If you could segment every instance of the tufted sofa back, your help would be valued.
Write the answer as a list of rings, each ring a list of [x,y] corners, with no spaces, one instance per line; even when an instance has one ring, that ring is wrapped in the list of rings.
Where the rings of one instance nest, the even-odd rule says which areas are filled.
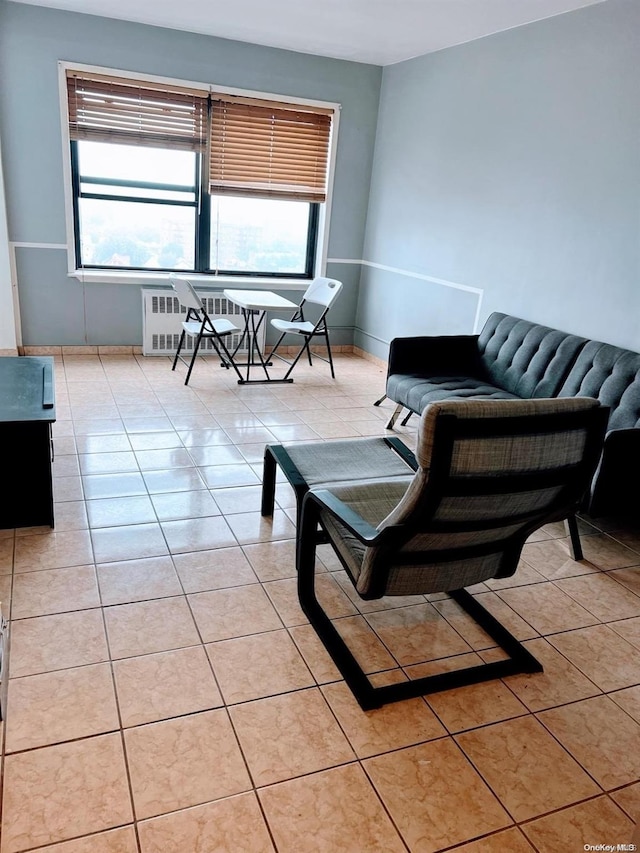
[[[580,351],[586,343],[586,339],[495,311],[487,320],[479,336],[478,346],[483,367],[492,383],[522,398],[544,398],[557,396]]]
[[[597,341],[589,341],[582,350],[559,392],[558,396],[565,397],[583,396],[597,398],[601,404],[610,407],[608,430],[640,428],[640,354]]]

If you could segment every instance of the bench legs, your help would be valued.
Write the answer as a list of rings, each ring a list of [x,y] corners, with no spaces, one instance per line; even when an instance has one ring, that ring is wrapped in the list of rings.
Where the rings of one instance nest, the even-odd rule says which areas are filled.
[[[400,414],[403,408],[402,404],[398,404],[385,427],[387,429],[393,429],[395,422]]]

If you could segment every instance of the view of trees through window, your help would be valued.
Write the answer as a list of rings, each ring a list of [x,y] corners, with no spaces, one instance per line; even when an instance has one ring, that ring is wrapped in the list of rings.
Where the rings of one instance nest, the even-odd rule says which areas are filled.
[[[201,156],[193,152],[104,143],[80,140],[76,144],[74,166],[77,191],[77,208],[79,263],[86,267],[161,269],[186,271],[304,275],[308,273],[309,242],[315,239],[308,202],[200,194]],[[200,198],[210,207],[206,212],[210,227],[201,227]]]

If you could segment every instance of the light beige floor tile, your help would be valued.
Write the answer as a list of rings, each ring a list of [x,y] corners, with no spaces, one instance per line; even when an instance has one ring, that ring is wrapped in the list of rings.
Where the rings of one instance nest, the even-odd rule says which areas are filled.
[[[86,530],[89,526],[85,502],[80,500],[56,503],[54,509],[55,527],[57,532],[65,532],[75,530]]]
[[[239,513],[228,516],[228,522],[236,538],[241,545],[283,539],[290,539],[296,536],[295,526],[281,509],[276,509],[272,516],[263,516],[258,512]]]
[[[456,853],[535,853],[534,849],[526,839],[519,828],[511,828],[485,837],[456,848]]]
[[[91,566],[78,566],[17,574],[14,578],[12,598],[12,618],[17,619],[92,608],[100,606],[95,568]]]
[[[188,596],[203,642],[206,643],[274,630],[281,628],[282,624],[277,614],[260,585],[254,584],[234,588],[198,593]]]
[[[495,645],[495,642],[465,610],[452,599],[448,598],[434,599],[429,598],[434,607],[463,638],[471,648],[477,650],[489,648]]]
[[[231,444],[231,440],[223,429],[213,426],[206,427],[182,430],[178,430],[178,436],[186,448],[205,446],[209,446]]]
[[[10,677],[17,677],[102,662],[109,658],[102,615],[98,609],[51,615],[15,621],[11,627]]]
[[[244,463],[242,464],[235,464],[206,466],[198,469],[205,484],[209,489],[214,490],[230,487],[237,487],[255,485],[260,481],[250,465]]]
[[[38,853],[137,853],[137,845],[134,826],[128,826],[89,836],[38,849]]]
[[[205,488],[205,484],[198,472],[197,468],[181,468],[180,469],[153,471],[145,471],[142,475],[146,489],[151,494],[173,493],[183,491],[196,491]]]
[[[135,452],[134,457],[140,470],[144,472],[146,471],[163,470],[193,467],[194,461],[187,450],[183,447],[173,447],[175,448],[140,450]]]
[[[609,627],[634,646],[640,649],[640,617],[636,617],[636,618],[610,623]]]
[[[2,852],[9,853],[59,841],[125,824],[133,820],[120,734],[109,734],[8,756],[5,760],[5,772]]]
[[[604,624],[592,627],[555,635],[549,638],[550,642],[579,669],[600,688],[607,692],[640,683],[640,660],[633,646]]]
[[[254,793],[246,793],[143,821],[139,825],[142,853],[185,853],[189,851],[200,851],[208,853],[271,853],[274,849]]]
[[[120,727],[110,666],[105,663],[35,675],[10,680],[8,691],[8,713],[6,721],[6,750],[12,752],[42,746],[116,730]]]
[[[128,497],[99,499],[87,501],[87,508],[89,523],[92,528],[99,528],[142,524],[156,522],[156,515],[151,501],[147,495],[137,495]]]
[[[189,593],[205,591],[248,584],[256,584],[258,580],[249,562],[239,547],[231,547],[173,555],[173,561],[185,591]]]
[[[130,472],[132,473],[90,475],[82,476],[82,487],[84,491],[84,495],[87,500],[99,499],[118,498],[129,496],[146,495],[146,487],[141,473]]]
[[[607,573],[608,576],[614,579],[635,594],[640,597],[640,571],[635,567],[632,568],[627,568],[612,570]]]
[[[261,789],[259,796],[280,853],[325,853],[329,851],[366,851],[370,853],[401,853],[405,848],[361,768],[351,764]]]
[[[182,593],[182,587],[169,555],[144,559],[101,564],[97,566],[98,579],[102,601],[105,606],[179,595]]]
[[[84,494],[82,477],[74,477],[56,478],[53,482],[53,496],[55,504],[66,502],[75,502],[83,500]]]
[[[638,782],[614,792],[610,794],[612,798],[627,814],[633,821],[640,824],[640,782]]]
[[[130,442],[126,434],[104,434],[100,435],[78,435],[75,439],[77,450],[79,454],[90,454],[127,451],[131,449]]]
[[[582,542],[584,558],[600,569],[607,570],[640,565],[640,555],[626,546],[603,534],[583,537]]]
[[[168,544],[170,552],[174,554],[235,546],[237,542],[226,520],[221,515],[216,517],[194,518],[163,522],[161,526],[162,532]]]
[[[15,538],[12,531],[2,531],[8,534],[5,537],[0,539],[0,574],[11,574],[13,569],[13,563],[15,543]]]
[[[223,695],[227,704],[242,702],[312,686],[315,682],[308,668],[287,631],[281,630],[221,641],[207,646],[207,651]]]
[[[323,684],[341,679],[340,673],[311,625],[303,625],[290,628],[289,632],[301,653],[318,684]]]
[[[560,850],[585,850],[590,849],[588,845],[613,844],[613,850],[618,844],[625,845],[629,843],[633,825],[627,816],[606,796],[602,796],[538,819],[523,826],[523,830],[540,853],[556,853]]]
[[[214,445],[198,447],[191,447],[188,452],[193,464],[200,467],[235,464],[242,464],[247,462],[236,446],[229,444],[220,445]]]
[[[314,688],[263,699],[231,707],[229,712],[256,787],[263,786],[354,760],[355,755],[318,689]]]
[[[596,567],[585,561],[574,561],[570,555],[567,540],[550,539],[545,541],[531,542],[525,545],[522,551],[522,559],[533,568],[547,579],[552,580],[598,571]]]
[[[287,578],[266,583],[264,587],[285,624],[289,627],[306,623],[307,619],[302,610],[298,600],[297,582],[295,578]],[[316,577],[316,594],[324,610],[330,618],[339,618],[357,613],[356,608],[330,574],[325,572]]]
[[[542,635],[566,631],[591,625],[597,621],[596,617],[550,581],[546,583],[502,590],[497,595]]]
[[[251,783],[225,710],[218,709],[129,729],[124,734],[136,815],[138,819],[150,817],[204,803],[249,790]]]
[[[631,716],[636,722],[640,723],[640,685],[609,694],[611,699]]]
[[[111,527],[92,530],[91,535],[96,563],[116,562],[131,559],[139,559],[167,554],[168,550],[161,526],[155,522],[150,524],[137,524],[129,526]]]
[[[139,467],[134,452],[130,451],[108,452],[81,454],[79,458],[80,465],[80,469],[83,475],[87,475],[113,473],[120,473],[138,471]]]
[[[546,640],[542,639],[527,641],[524,645],[543,666],[545,670],[541,673],[521,674],[504,679],[507,685],[531,711],[537,711],[597,695],[602,691],[587,678]]]
[[[105,608],[105,619],[112,660],[191,646],[199,643],[199,637],[190,610],[184,597],[175,597],[121,605]]]
[[[243,550],[259,579],[263,582],[296,577],[295,550],[295,539],[284,540],[244,545]]]
[[[459,732],[526,714],[528,710],[501,681],[495,680],[453,689],[433,694],[428,697],[428,703],[451,733]]]
[[[188,648],[114,661],[113,668],[123,727],[129,727],[215,708],[223,703],[203,647],[197,646]]]
[[[204,490],[189,492],[166,493],[152,496],[153,507],[160,522],[215,516],[220,515],[220,511],[210,493]]]
[[[213,489],[211,493],[221,511],[226,515],[230,515],[238,513],[255,512],[260,512],[262,487],[259,485],[248,485],[236,487]],[[261,449],[264,451],[264,444]]]
[[[79,530],[77,531],[52,532],[17,537],[15,541],[15,572],[28,572],[43,569],[50,569],[86,565],[93,562],[93,554],[90,537],[88,531]]]
[[[538,718],[594,778],[606,790],[640,780],[640,724],[630,717],[607,696],[600,696],[539,713]]]
[[[338,619],[334,621],[334,626],[337,630],[365,672],[370,673],[397,667],[397,663],[381,640],[371,627],[364,617],[356,616]]]
[[[410,850],[431,853],[443,847],[461,843],[483,834],[509,826],[512,822],[491,791],[454,743],[448,738],[393,752],[364,761],[364,767]]]
[[[600,621],[604,622],[640,616],[640,596],[636,595],[614,579],[610,574],[599,573],[557,581],[556,585],[597,617]]]
[[[510,632],[521,642],[538,636],[538,632],[524,619],[518,614],[502,599],[494,592],[488,592],[475,595],[476,600],[485,608]]]
[[[599,793],[599,788],[577,763],[573,760],[534,717],[522,717],[457,735],[455,739],[515,820],[522,821],[570,804]]]
[[[400,664],[409,665],[454,654],[459,654],[470,651],[469,645],[452,629],[431,604],[424,603],[410,607],[368,614],[366,618],[370,625]]]
[[[375,710],[363,712],[347,685],[341,682],[324,686],[322,691],[338,721],[359,758],[364,758],[434,739],[446,735],[446,731],[422,698],[410,699],[389,704]]]

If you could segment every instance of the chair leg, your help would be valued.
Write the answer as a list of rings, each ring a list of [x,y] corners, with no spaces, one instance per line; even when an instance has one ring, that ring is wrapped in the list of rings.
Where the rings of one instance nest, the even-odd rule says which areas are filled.
[[[201,332],[196,338],[195,341],[193,354],[191,359],[184,384],[187,385],[189,381],[192,370],[196,359],[202,336]]]
[[[334,367],[329,338],[328,331],[325,327],[324,337],[325,335],[329,364],[330,364],[331,376],[335,379]]]
[[[174,359],[172,367],[172,370],[175,371],[177,363],[178,362],[180,353],[184,343],[186,332],[183,330],[180,337],[179,342]]]
[[[309,339],[305,337],[305,342],[304,344],[294,359],[290,364],[289,368],[284,377],[284,380],[288,379],[289,376],[305,350],[309,345]]]
[[[387,395],[383,394],[378,400],[373,403],[374,406],[379,406],[387,399]]]
[[[569,537],[569,544],[571,556],[575,561],[579,561],[583,559],[583,554],[576,515],[572,514],[564,522],[566,531]]]
[[[396,408],[390,418],[385,427],[387,429],[393,429],[395,422],[400,414],[403,408],[403,404],[397,404]]]
[[[405,417],[401,422],[401,426],[406,426],[409,420],[412,416],[414,413],[410,410],[407,415]]]

